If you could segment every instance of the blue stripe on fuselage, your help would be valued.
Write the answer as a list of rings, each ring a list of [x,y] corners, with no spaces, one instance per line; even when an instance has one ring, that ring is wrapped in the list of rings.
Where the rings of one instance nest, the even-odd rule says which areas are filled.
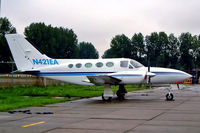
[[[186,75],[184,73],[178,72],[151,72],[154,73],[157,75]]]
[[[48,72],[48,73],[46,72],[44,73],[39,73],[38,76],[91,76],[100,75],[112,73],[116,73],[114,72]],[[132,77],[141,76],[143,75],[137,74],[121,74],[119,75],[113,75],[113,77]]]
[[[38,76],[90,76],[101,75],[106,74],[113,73],[115,72],[42,72],[44,73],[39,73]]]
[[[140,74],[127,74],[129,75],[125,74],[124,75],[122,74],[120,75],[114,75],[111,77],[132,77],[143,76]]]
[[[38,73],[37,76],[91,76],[100,75],[112,73],[116,73],[114,72],[41,72],[43,73]],[[184,73],[176,72],[151,72],[154,73],[157,75],[184,75]],[[137,74],[121,74],[119,75],[113,75],[113,77],[132,77],[141,76],[143,75]]]

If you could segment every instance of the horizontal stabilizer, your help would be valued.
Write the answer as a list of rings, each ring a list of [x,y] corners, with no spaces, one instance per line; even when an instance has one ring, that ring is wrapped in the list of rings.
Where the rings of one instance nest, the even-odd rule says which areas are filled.
[[[17,70],[10,73],[15,74],[28,74],[35,75],[39,73],[41,71],[37,70],[25,71],[23,71]]]

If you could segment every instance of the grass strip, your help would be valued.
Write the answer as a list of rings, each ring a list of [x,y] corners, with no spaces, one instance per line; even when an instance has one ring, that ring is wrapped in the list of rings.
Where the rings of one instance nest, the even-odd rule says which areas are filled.
[[[70,97],[91,98],[90,97],[100,96],[103,92],[104,88],[103,86],[90,86],[70,85],[67,85],[63,86],[49,86],[45,88],[43,87],[34,87],[36,86],[28,87],[26,88],[21,86],[17,86],[13,87],[0,89],[0,111],[6,111],[20,108],[25,107],[36,106],[40,106],[53,103],[64,102],[70,100]],[[136,85],[127,85],[126,88],[128,91],[132,91],[144,89],[146,88],[145,86],[139,87]],[[118,89],[118,86],[111,86],[115,94]],[[62,97],[60,98],[54,98],[56,97]]]

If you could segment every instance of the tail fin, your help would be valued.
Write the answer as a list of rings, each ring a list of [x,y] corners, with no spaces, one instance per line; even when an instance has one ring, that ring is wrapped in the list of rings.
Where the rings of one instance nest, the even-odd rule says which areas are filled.
[[[22,35],[16,34],[9,34],[5,35],[7,41],[13,57],[16,64],[18,70],[21,71],[25,71],[34,69],[40,67],[44,66],[41,60],[41,62],[38,61],[43,59],[46,60],[50,59],[50,58],[43,54],[42,54],[26,40]]]

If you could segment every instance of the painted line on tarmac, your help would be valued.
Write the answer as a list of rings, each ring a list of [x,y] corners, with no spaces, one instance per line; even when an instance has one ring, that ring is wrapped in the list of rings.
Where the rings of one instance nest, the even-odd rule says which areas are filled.
[[[37,125],[42,124],[46,123],[44,122],[46,121],[42,121],[40,122],[34,123],[26,125],[23,125],[22,128],[24,128]]]

